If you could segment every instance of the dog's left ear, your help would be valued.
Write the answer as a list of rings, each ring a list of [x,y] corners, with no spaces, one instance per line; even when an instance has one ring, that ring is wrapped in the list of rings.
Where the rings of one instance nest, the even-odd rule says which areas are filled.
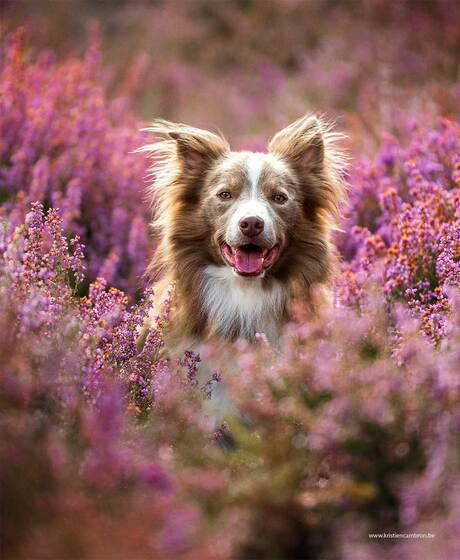
[[[227,142],[223,137],[208,131],[179,123],[174,123],[160,119],[157,119],[145,130],[164,137],[166,139],[145,147],[144,150],[160,156],[160,159],[175,159],[184,172],[197,175],[204,171],[219,157],[229,150],[230,148]]]
[[[324,161],[325,149],[323,134],[324,125],[317,117],[308,115],[299,119],[279,132],[273,137],[268,146],[269,151],[289,161],[298,171],[308,173],[320,171]]]
[[[268,146],[270,152],[284,159],[296,173],[305,189],[304,191],[307,213],[312,216],[322,209],[335,221],[339,218],[340,206],[344,199],[346,186],[344,178],[346,167],[346,158],[343,152],[338,146],[338,142],[345,137],[339,133],[332,132],[330,124],[315,116],[306,115],[279,132],[273,137]]]

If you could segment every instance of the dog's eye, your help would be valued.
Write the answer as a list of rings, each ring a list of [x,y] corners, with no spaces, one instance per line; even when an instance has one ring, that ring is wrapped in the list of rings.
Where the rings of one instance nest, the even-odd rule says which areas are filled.
[[[273,196],[273,200],[276,202],[281,204],[282,203],[286,202],[287,198],[287,196],[281,193],[277,193]]]
[[[232,199],[232,194],[228,191],[222,191],[217,195],[220,199],[224,200],[228,200]]]

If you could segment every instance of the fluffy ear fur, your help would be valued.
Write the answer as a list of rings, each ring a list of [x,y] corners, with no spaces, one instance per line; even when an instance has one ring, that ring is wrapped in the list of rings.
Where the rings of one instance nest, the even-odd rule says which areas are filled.
[[[152,154],[156,159],[167,160],[167,164],[175,163],[182,172],[197,176],[204,172],[213,161],[230,149],[224,138],[208,131],[182,124],[169,122],[158,118],[145,130],[164,138],[139,150],[146,151]]]
[[[318,171],[321,167],[324,160],[324,143],[322,126],[319,120],[314,116],[304,116],[277,133],[270,142],[268,148],[271,151],[295,164],[297,168],[305,172]]]
[[[268,146],[269,151],[282,158],[291,165],[305,189],[306,205],[306,211],[310,218],[326,213],[334,222],[338,218],[340,205],[344,198],[345,185],[343,177],[346,164],[344,155],[337,146],[337,141],[344,137],[340,134],[331,132],[332,125],[317,117],[307,114],[279,132],[273,137]]]

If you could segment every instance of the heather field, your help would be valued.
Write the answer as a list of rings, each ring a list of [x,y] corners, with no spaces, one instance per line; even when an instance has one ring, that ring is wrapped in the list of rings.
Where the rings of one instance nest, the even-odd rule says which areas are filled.
[[[189,0],[89,2],[85,0],[10,0],[2,6],[0,90],[0,551],[4,560],[164,560],[444,560],[460,558],[460,25],[460,1]],[[268,137],[307,111],[327,114],[347,136],[349,198],[336,239],[341,258],[333,309],[314,322],[299,312],[283,336],[282,352],[273,352],[261,336],[257,346],[239,342],[201,356],[188,351],[177,363],[159,357],[175,296],[172,288],[141,353],[136,350],[136,333],[152,303],[142,275],[156,245],[149,232],[150,209],[145,199],[148,160],[135,150],[149,139],[140,129],[156,116],[223,131],[236,148],[264,149]],[[240,412],[217,430],[202,410],[220,376]],[[209,358],[221,365],[205,385],[197,382],[197,369]],[[384,534],[411,535],[407,538],[377,538]]]

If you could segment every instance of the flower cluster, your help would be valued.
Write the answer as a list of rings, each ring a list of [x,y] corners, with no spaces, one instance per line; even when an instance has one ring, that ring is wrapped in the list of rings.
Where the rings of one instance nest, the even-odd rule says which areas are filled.
[[[23,221],[31,202],[41,201],[45,206],[59,207],[66,231],[79,235],[85,247],[89,279],[99,275],[131,292],[146,266],[148,249],[147,222],[148,218],[143,200],[145,161],[131,152],[143,143],[139,124],[130,112],[123,98],[108,99],[104,90],[110,82],[101,65],[98,44],[94,43],[88,50],[83,60],[70,60],[62,64],[56,62],[51,54],[42,54],[34,64],[27,61],[23,29],[8,38],[5,47],[5,59],[0,78],[0,187],[2,194],[2,217],[7,220],[10,230]]]
[[[27,331],[33,329],[45,336],[53,329],[56,318],[61,316],[72,300],[76,285],[84,279],[84,265],[83,248],[76,236],[68,243],[62,232],[62,220],[56,209],[52,209],[45,215],[42,204],[38,202],[33,204],[31,210],[26,216],[24,225],[18,227],[10,237],[6,232],[8,226],[4,226],[4,242],[0,262],[0,267],[2,276],[1,289],[5,297],[13,297],[17,303],[18,321],[21,329]]]
[[[359,302],[359,284],[379,262],[384,289],[390,300],[404,300],[420,318],[427,334],[436,339],[444,334],[444,321],[447,304],[447,292],[450,286],[458,286],[460,275],[460,183],[459,178],[460,126],[455,122],[443,118],[433,130],[415,129],[408,147],[403,147],[394,139],[379,152],[374,163],[362,162],[354,168],[351,178],[351,199],[344,233],[340,241],[343,253],[349,262],[345,265],[346,277],[343,290],[344,300]]]
[[[352,130],[357,146],[367,153],[376,147],[381,130],[407,132],[412,120],[429,120],[439,110],[444,114],[459,115],[458,62],[460,5],[457,0],[441,0],[421,2],[388,2],[384,0],[355,0],[351,3],[296,0],[229,0],[211,3],[207,0],[132,3],[120,0],[115,11],[108,3],[95,11],[75,0],[70,0],[44,15],[39,0],[35,12],[20,2],[11,2],[6,21],[11,23],[29,21],[33,44],[47,48],[51,46],[65,55],[81,49],[81,32],[90,17],[98,15],[109,62],[115,66],[119,93],[136,95],[137,106],[146,120],[158,116],[224,131],[230,138],[247,147],[263,148],[267,132],[272,133],[309,110],[340,114]],[[135,60],[139,48],[145,54]],[[126,80],[126,67],[131,69]]]

